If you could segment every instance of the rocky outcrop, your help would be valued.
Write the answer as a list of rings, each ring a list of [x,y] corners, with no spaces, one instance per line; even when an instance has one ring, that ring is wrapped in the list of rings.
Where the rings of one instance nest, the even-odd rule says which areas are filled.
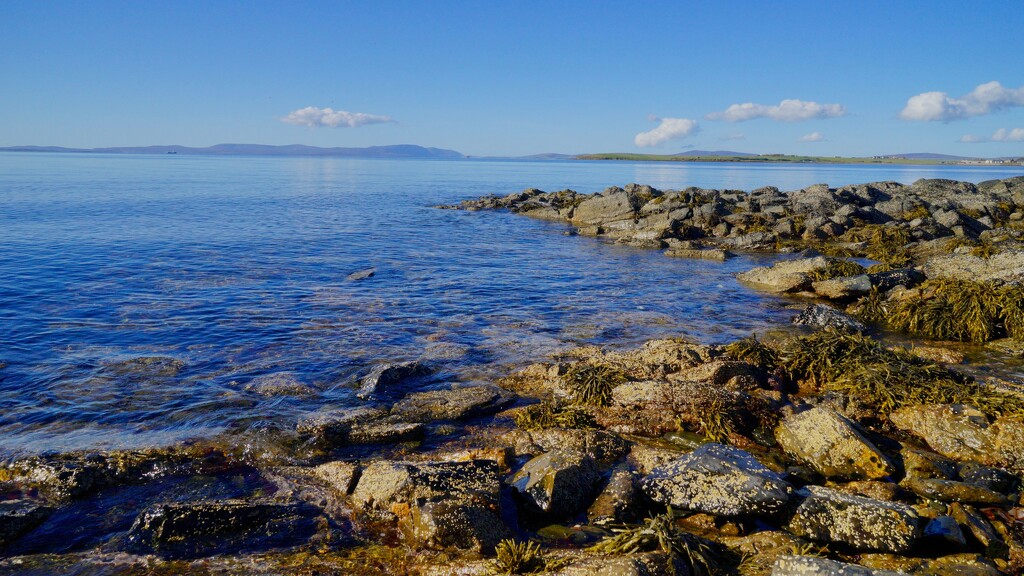
[[[847,419],[829,408],[816,407],[785,418],[776,431],[776,438],[783,449],[798,460],[805,463],[826,477],[879,479],[894,473],[896,467]]]
[[[553,517],[561,517],[570,516],[585,508],[594,496],[600,476],[597,464],[592,458],[580,452],[561,450],[556,450],[538,456],[530,460],[512,477],[510,484],[524,500],[536,510]]]
[[[896,553],[908,551],[920,536],[919,518],[912,508],[903,504],[880,501],[848,494],[820,486],[810,486],[800,491],[804,499],[796,509],[787,526],[788,530],[797,535],[818,541],[840,543],[857,550],[879,550]]]
[[[404,421],[419,422],[430,422],[440,420],[458,420],[483,416],[495,413],[511,404],[515,399],[515,395],[496,386],[484,385],[454,387],[448,390],[436,390],[409,394],[393,406],[391,413]]]

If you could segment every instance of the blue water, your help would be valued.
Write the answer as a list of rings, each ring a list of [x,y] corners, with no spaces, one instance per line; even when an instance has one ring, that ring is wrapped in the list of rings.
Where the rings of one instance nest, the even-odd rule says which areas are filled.
[[[654,337],[683,335],[702,342],[723,342],[784,321],[792,314],[777,300],[738,286],[732,274],[765,261],[754,257],[740,257],[725,264],[665,258],[661,253],[612,245],[590,238],[564,236],[569,227],[498,212],[465,213],[431,207],[491,193],[505,194],[529,187],[596,192],[608,186],[639,182],[662,188],[701,187],[747,189],[771,185],[787,190],[821,182],[837,185],[882,180],[909,182],[928,176],[976,181],[1020,175],[1019,168],[709,164],[657,164],[602,162],[402,161],[295,158],[76,155],[0,153],[0,363],[0,451],[6,453],[161,444],[182,438],[290,427],[306,412],[356,403],[351,384],[376,362],[427,359],[439,368],[434,383],[491,380],[545,355],[581,344],[627,347]],[[139,356],[169,356],[185,363],[177,374],[125,375],[111,364]],[[307,396],[262,395],[246,386],[255,378],[282,374],[309,387]],[[346,281],[350,273],[372,267],[377,274],[363,281]]]

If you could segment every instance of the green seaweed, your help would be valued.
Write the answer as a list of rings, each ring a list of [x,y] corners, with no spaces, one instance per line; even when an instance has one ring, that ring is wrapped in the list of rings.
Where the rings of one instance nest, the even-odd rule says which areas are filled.
[[[858,263],[847,260],[831,260],[825,267],[813,271],[808,274],[811,280],[815,282],[837,278],[860,275],[865,273],[865,268]]]
[[[596,553],[610,555],[625,555],[640,552],[660,551],[668,554],[674,558],[687,563],[693,575],[711,575],[726,572],[728,564],[726,554],[712,542],[684,531],[676,524],[674,514],[669,511],[663,514],[645,520],[644,524],[637,526],[622,525],[610,528],[615,534],[595,544],[589,550]]]
[[[588,429],[597,427],[594,420],[585,410],[575,406],[557,407],[545,401],[522,409],[515,415],[514,420],[516,426],[523,430],[532,431],[554,428]]]
[[[606,406],[610,403],[612,389],[628,380],[622,371],[608,365],[594,365],[581,363],[570,366],[565,375],[565,382],[571,390],[575,404],[590,406]]]

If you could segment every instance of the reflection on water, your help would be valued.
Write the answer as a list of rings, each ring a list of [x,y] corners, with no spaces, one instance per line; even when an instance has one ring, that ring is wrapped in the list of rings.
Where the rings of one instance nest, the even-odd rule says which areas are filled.
[[[590,192],[635,181],[669,189],[696,186],[750,189],[766,185],[792,189],[823,181],[836,185],[886,179],[908,181],[927,176],[977,180],[1014,175],[1006,169],[873,166],[792,166],[570,162],[480,162],[363,161],[339,159],[0,154],[0,360],[9,364],[0,370],[0,447],[9,452],[93,446],[131,446],[164,443],[188,436],[275,426],[288,428],[305,412],[355,403],[351,384],[375,362],[427,359],[438,368],[435,383],[498,378],[511,368],[578,344],[632,346],[654,337],[683,335],[706,343],[729,340],[786,320],[790,314],[778,301],[737,285],[732,274],[765,261],[752,256],[719,263],[664,258],[661,254],[562,235],[568,227],[502,213],[469,213],[435,210],[431,206],[490,193],[506,194],[529,186]],[[265,384],[283,373],[300,393],[268,393]],[[371,267],[377,271],[370,279],[349,281],[348,274]],[[176,370],[153,369],[173,360]]]

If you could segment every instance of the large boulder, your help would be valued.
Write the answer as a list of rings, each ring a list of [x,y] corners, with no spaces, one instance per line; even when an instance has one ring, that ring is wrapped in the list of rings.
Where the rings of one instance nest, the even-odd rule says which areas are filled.
[[[987,258],[965,254],[956,253],[937,256],[926,261],[923,266],[924,273],[929,279],[942,278],[964,279],[977,281],[1000,280],[1015,282],[1024,281],[1024,251],[1007,251],[994,254]]]
[[[796,509],[787,526],[788,530],[796,535],[818,541],[840,543],[858,550],[875,550],[899,553],[909,551],[921,533],[918,516],[912,508],[904,504],[882,501],[849,494],[832,489],[818,486],[808,486],[799,492],[805,498]]]
[[[600,479],[600,472],[594,459],[580,452],[564,450],[554,450],[531,459],[512,477],[510,484],[522,498],[534,511],[557,517],[572,516],[585,508],[592,501]]]
[[[602,193],[591,196],[577,205],[572,216],[573,223],[583,226],[607,224],[612,222],[631,221],[637,216],[640,201],[636,194],[631,193],[619,188],[609,188]]]
[[[717,443],[708,443],[681,458],[656,468],[641,481],[641,489],[654,501],[660,504],[722,516],[759,515],[770,515],[780,511],[789,500],[791,492],[790,485],[743,450]]]
[[[993,452],[992,437],[989,420],[985,414],[969,406],[961,405],[934,404],[905,407],[892,413],[889,418],[898,428],[912,433],[923,439],[933,450],[947,457],[957,460],[973,460],[981,462],[989,461]]]
[[[784,419],[776,430],[776,438],[783,449],[792,456],[827,477],[879,479],[890,475],[896,470],[889,460],[858,429],[854,424],[841,415],[826,407],[817,407],[792,415]]]

